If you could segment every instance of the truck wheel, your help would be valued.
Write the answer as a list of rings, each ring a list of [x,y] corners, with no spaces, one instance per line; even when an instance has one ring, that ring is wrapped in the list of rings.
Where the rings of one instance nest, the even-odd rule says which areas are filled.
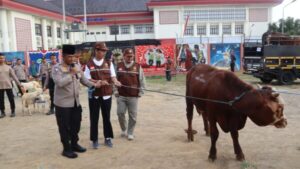
[[[273,80],[270,76],[266,75],[265,75],[259,79],[264,83],[268,83],[267,84],[271,82]]]
[[[279,83],[283,85],[288,85],[292,84],[295,78],[292,72],[282,72],[280,75],[279,79]]]

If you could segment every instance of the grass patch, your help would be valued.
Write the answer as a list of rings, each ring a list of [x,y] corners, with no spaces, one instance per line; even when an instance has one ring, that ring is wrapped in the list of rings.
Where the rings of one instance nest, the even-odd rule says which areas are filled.
[[[242,169],[256,169],[258,168],[254,165],[249,163],[250,162],[245,161],[243,163],[242,161],[241,168]]]

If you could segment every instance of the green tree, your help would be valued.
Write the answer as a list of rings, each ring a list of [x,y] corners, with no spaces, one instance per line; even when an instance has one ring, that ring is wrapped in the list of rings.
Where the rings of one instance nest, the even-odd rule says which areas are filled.
[[[295,19],[291,17],[289,17],[285,19],[286,20],[281,19],[277,22],[280,24],[274,23],[270,23],[269,25],[269,29],[267,30],[274,32],[281,32],[282,30],[282,24],[284,27],[284,33],[290,35],[300,35],[300,19]]]

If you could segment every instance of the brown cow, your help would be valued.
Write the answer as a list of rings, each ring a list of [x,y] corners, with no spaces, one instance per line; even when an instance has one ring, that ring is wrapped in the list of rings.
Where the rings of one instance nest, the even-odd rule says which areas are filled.
[[[209,129],[205,126],[207,134],[210,129],[211,145],[209,155],[209,159],[213,161],[216,159],[216,144],[219,134],[217,127],[217,122],[224,132],[230,132],[233,140],[234,151],[236,155],[236,159],[241,161],[245,159],[238,140],[238,130],[242,129],[245,125],[248,116],[253,122],[259,126],[273,125],[278,128],[283,128],[288,124],[283,114],[284,105],[280,101],[279,94],[274,92],[270,87],[266,87],[259,89],[257,89],[239,79],[234,73],[224,70],[219,70],[210,66],[201,64],[194,67],[187,73],[186,90],[186,96],[188,128],[187,131],[189,141],[193,141],[193,136],[196,132],[192,129],[193,109],[194,105],[195,105],[199,113],[202,112],[204,123],[206,119],[209,123]]]

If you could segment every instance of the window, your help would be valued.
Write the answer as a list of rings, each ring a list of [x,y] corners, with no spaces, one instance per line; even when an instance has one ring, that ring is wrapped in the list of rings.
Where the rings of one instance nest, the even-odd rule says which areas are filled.
[[[96,32],[97,35],[102,34],[100,32]]]
[[[231,33],[231,24],[223,24],[222,28],[223,32],[223,34],[230,35]]]
[[[130,34],[130,25],[122,25],[120,26],[121,32],[121,34]]]
[[[219,25],[217,24],[211,24],[210,27],[210,34],[213,35],[219,35]]]
[[[235,34],[243,34],[244,32],[244,24],[240,23],[236,23],[235,26]]]
[[[145,25],[134,25],[134,33],[138,34],[143,33],[153,33],[154,32],[153,25],[154,24],[147,24]]]
[[[61,28],[57,28],[57,38],[61,38]]]
[[[94,35],[95,33],[94,32],[90,32],[90,35]]]
[[[197,35],[206,35],[206,25],[198,25],[197,28]]]
[[[153,33],[154,32],[153,25],[151,24],[147,24],[149,25],[145,25],[145,33]]]
[[[117,25],[111,25],[113,26],[109,26],[110,30],[110,35],[118,35],[119,33],[119,26]]]
[[[237,7],[238,8],[215,8],[201,9],[185,10],[183,16],[186,19],[189,15],[189,20],[194,21],[237,21],[235,20],[241,21],[245,21],[246,19],[246,9]]]
[[[187,26],[185,31],[185,35],[193,36],[194,34],[194,28],[192,24],[191,26]]]
[[[91,33],[88,32],[85,34],[89,35]]]
[[[69,39],[69,32],[65,32],[66,39]]]
[[[42,34],[41,24],[35,24],[35,34],[41,36]]]
[[[102,34],[106,34],[106,32],[102,32]]]
[[[47,26],[47,35],[48,37],[52,37],[52,35],[51,26]]]

